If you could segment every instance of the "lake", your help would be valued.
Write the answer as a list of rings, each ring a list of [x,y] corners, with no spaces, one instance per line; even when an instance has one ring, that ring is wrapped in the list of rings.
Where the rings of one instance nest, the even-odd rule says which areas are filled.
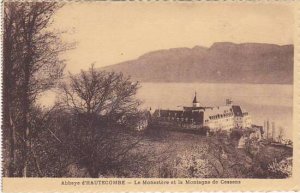
[[[182,106],[191,106],[195,91],[197,94],[197,98],[201,106],[220,106],[225,105],[225,101],[227,98],[232,100],[233,104],[240,105],[242,109],[248,111],[252,118],[253,123],[259,125],[263,126],[264,121],[268,120],[275,123],[275,128],[283,127],[285,131],[285,137],[291,139],[292,139],[292,129],[293,121],[292,123],[293,103],[293,85],[258,84],[226,84],[194,83],[142,83],[141,87],[137,95],[144,102],[142,107],[155,109],[159,108],[164,109],[175,109],[182,108]]]
[[[227,98],[232,100],[233,104],[240,105],[242,109],[248,111],[252,118],[253,123],[262,126],[265,120],[274,121],[276,128],[283,127],[285,131],[285,137],[291,139],[292,137],[293,90],[293,85],[260,84],[222,84],[200,83],[142,83],[137,95],[137,97],[143,101],[142,107],[155,109],[159,108],[164,109],[176,109],[191,105],[195,92],[197,92],[197,98],[202,106],[220,106],[225,105],[225,101]],[[39,99],[40,103],[47,106],[53,104],[55,97],[55,93],[50,91],[44,94],[45,95]]]

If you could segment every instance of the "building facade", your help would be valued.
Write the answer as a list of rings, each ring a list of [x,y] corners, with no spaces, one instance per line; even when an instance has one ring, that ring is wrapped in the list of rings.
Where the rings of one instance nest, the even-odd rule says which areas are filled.
[[[212,131],[223,130],[230,130],[236,128],[250,128],[252,124],[251,118],[248,112],[242,110],[242,108],[238,105],[233,105],[230,100],[226,100],[226,105],[222,106],[212,107],[205,107],[201,106],[197,99],[196,92],[193,101],[192,106],[188,107],[185,107],[181,110],[168,110],[158,109],[154,111],[153,117],[159,124],[166,125],[177,125],[183,127],[194,128],[194,129],[206,127]]]

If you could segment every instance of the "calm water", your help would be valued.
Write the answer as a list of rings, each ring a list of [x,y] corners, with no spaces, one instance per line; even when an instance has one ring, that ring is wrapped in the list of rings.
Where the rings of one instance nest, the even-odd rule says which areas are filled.
[[[198,100],[202,106],[218,106],[225,105],[226,98],[230,98],[234,104],[239,105],[245,110],[249,112],[252,118],[254,124],[263,125],[264,120],[274,121],[277,128],[281,126],[285,129],[285,137],[291,139],[292,137],[292,127],[293,85],[275,85],[268,84],[264,85],[250,84],[223,84],[179,83],[142,83],[141,87],[137,95],[137,97],[143,101],[143,107],[155,109],[158,108],[175,109],[184,106],[190,106],[196,90]],[[54,92],[47,92],[44,96],[40,98],[40,103],[46,106],[53,104],[55,97]]]
[[[161,108],[166,108],[173,109],[180,108],[183,106],[190,106],[196,90],[197,93],[197,98],[201,105],[206,106],[218,106],[225,105],[226,98],[232,99],[234,104],[240,105],[244,109],[250,113],[254,124],[263,125],[264,120],[274,121],[276,128],[282,126],[285,130],[285,134],[286,138],[292,138],[292,127],[293,85],[272,85],[268,84],[264,85],[250,84],[223,84],[179,83],[143,83],[141,88],[138,93],[138,98],[142,99],[144,103],[143,106],[147,108],[151,107],[152,109]]]

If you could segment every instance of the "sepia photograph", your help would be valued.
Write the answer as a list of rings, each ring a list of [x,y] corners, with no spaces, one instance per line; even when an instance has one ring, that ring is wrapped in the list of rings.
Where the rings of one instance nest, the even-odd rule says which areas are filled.
[[[254,3],[216,4],[212,3],[130,2],[108,2],[85,1],[80,2],[20,1],[3,1],[2,68],[2,176],[9,178],[126,178],[165,179],[188,178],[186,184],[197,184],[199,179],[293,179],[293,139],[294,117],[294,26],[295,20],[294,7],[288,3],[258,4]]]

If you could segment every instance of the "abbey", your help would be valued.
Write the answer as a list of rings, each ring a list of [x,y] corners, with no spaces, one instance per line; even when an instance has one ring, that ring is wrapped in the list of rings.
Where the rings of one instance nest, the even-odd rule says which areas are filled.
[[[196,92],[191,106],[185,107],[181,110],[171,110],[157,109],[153,114],[153,118],[161,125],[176,125],[180,126],[184,128],[189,128],[196,129],[206,127],[212,131],[225,130],[230,130],[236,128],[250,128],[252,124],[251,118],[248,112],[242,110],[241,106],[237,105],[233,105],[231,100],[226,99],[226,103],[224,106],[210,107],[201,106],[197,99],[197,95]]]

